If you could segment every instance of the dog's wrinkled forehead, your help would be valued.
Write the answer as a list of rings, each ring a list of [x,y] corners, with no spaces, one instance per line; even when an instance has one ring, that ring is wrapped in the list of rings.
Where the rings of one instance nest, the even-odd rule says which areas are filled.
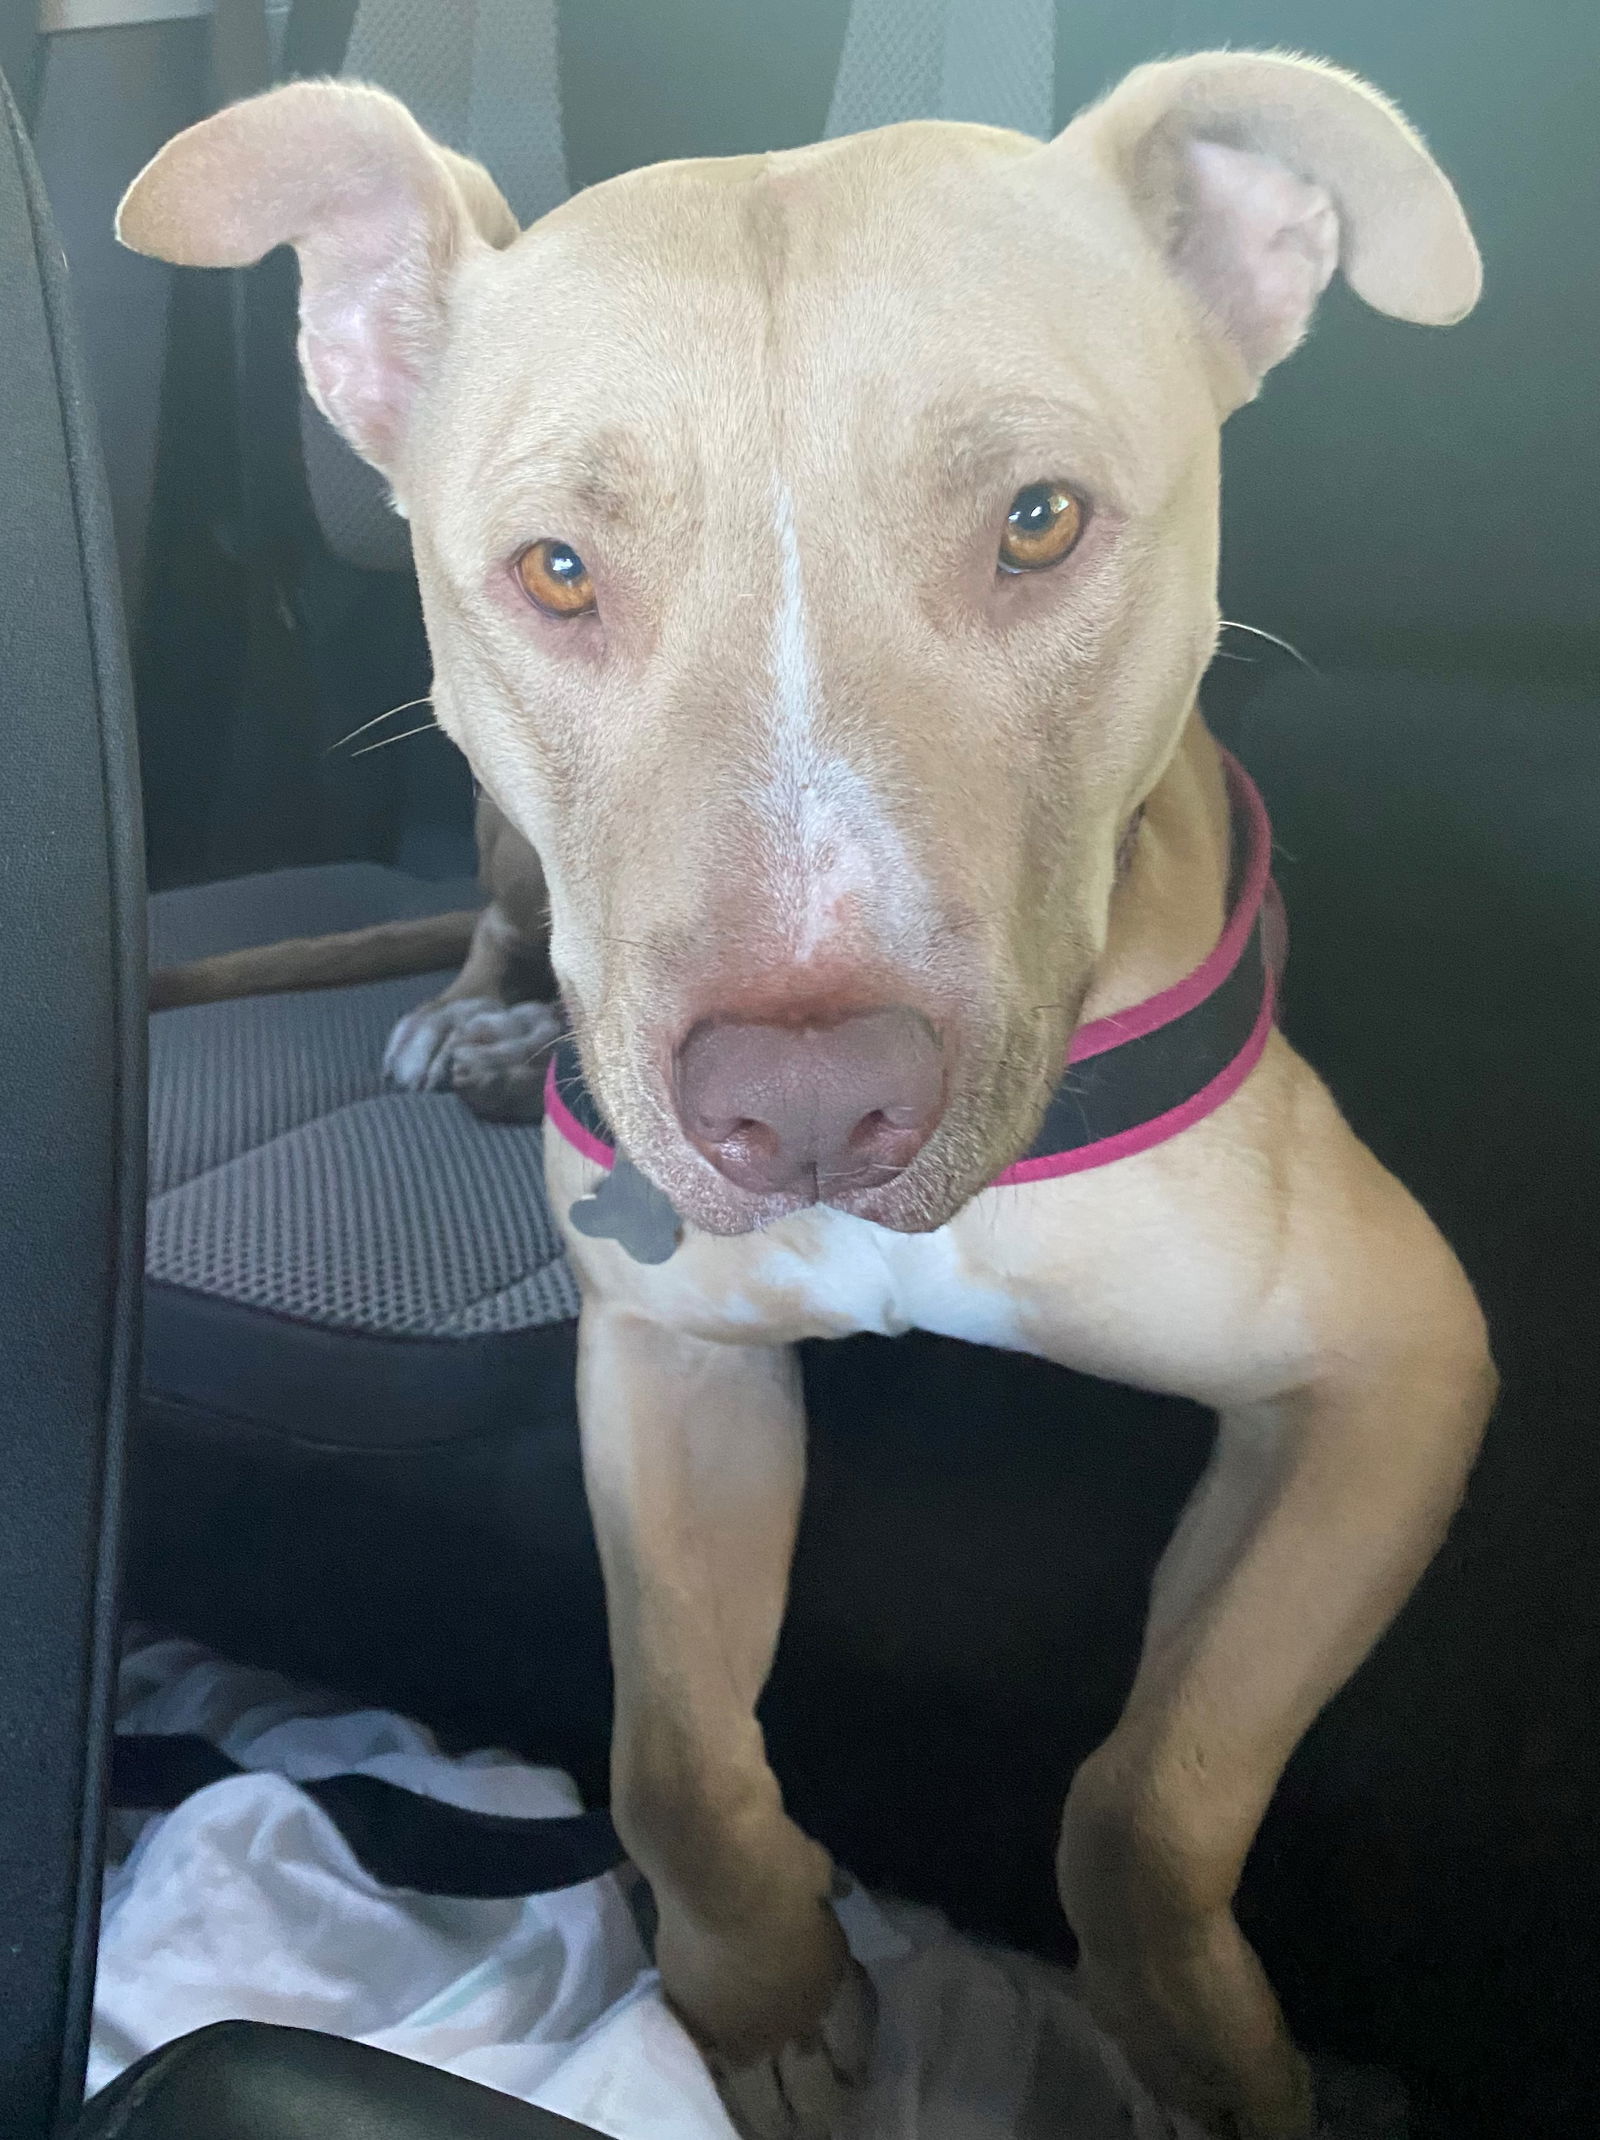
[[[1178,302],[1112,188],[1040,175],[1037,145],[990,130],[927,125],[779,156],[660,167],[597,187],[461,278],[446,351],[404,475],[409,508],[437,505],[444,542],[514,540],[530,500],[571,503],[590,525],[621,527],[715,507],[766,511],[774,473],[797,493],[851,494],[887,516],[986,495],[996,483],[1066,468],[1086,481],[1159,494],[1189,426],[1216,421]]]
[[[1139,69],[1047,146],[987,129],[924,122],[764,159],[657,167],[581,196],[522,240],[488,173],[429,139],[396,101],[362,85],[299,82],[221,112],[169,143],[128,190],[118,228],[134,247],[191,265],[242,265],[286,241],[300,254],[301,359],[313,398],[358,451],[391,478],[403,503],[471,425],[550,425],[627,391],[641,409],[693,405],[737,447],[763,415],[759,385],[783,378],[792,403],[809,396],[805,433],[843,451],[867,380],[884,389],[875,434],[891,445],[907,379],[974,402],[1068,370],[1081,399],[1144,432],[1189,410],[1162,405],[1174,377],[1203,378],[1215,419],[1240,405],[1304,335],[1322,290],[1337,269],[1369,304],[1399,317],[1444,324],[1472,307],[1480,281],[1477,254],[1453,191],[1405,120],[1374,91],[1338,70],[1284,55],[1211,53]],[[1170,375],[1140,376],[1157,359],[1184,359]]]

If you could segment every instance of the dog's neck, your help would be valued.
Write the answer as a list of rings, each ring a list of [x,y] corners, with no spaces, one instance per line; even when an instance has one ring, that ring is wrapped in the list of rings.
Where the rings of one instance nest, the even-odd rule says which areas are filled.
[[[1201,963],[1220,935],[1226,913],[1232,858],[1231,815],[1219,751],[1197,708],[1192,711],[1173,759],[1125,834],[1112,901],[1106,946],[1082,1011],[1083,1021],[1114,1014],[1175,983]]]

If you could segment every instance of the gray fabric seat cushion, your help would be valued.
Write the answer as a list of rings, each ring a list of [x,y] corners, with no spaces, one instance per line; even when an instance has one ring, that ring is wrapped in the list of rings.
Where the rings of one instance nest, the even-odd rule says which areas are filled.
[[[352,988],[252,998],[162,1012],[151,1021],[150,1194],[146,1264],[150,1328],[147,1382],[169,1399],[225,1403],[235,1372],[246,1415],[261,1419],[266,1389],[284,1376],[261,1373],[262,1344],[293,1348],[316,1332],[320,1360],[330,1337],[434,1347],[427,1377],[437,1399],[451,1342],[512,1340],[570,1322],[578,1299],[545,1198],[539,1128],[482,1125],[452,1096],[386,1090],[380,1069],[384,1042],[395,1019],[437,990],[446,976],[431,975]],[[152,903],[152,955],[158,962],[459,906],[476,894],[468,884],[427,884],[369,864],[278,873],[158,896]],[[303,1400],[317,1379],[293,1372],[283,1427],[308,1432]],[[253,1338],[239,1330],[239,1315],[265,1322]]]
[[[539,1130],[480,1125],[452,1096],[369,1092],[316,1107],[284,1129],[258,1124],[264,1134],[236,1156],[220,1158],[151,1198],[146,1273],[158,1281],[308,1322],[393,1337],[454,1338],[541,1326],[576,1313],[576,1296],[544,1198]],[[233,1095],[220,1080],[228,1129],[236,1130],[252,1096],[249,1084]],[[188,1077],[196,1148],[209,1128],[200,1079]],[[249,1079],[250,1049],[228,1048],[225,1056]],[[313,1045],[326,1035],[308,1021],[292,1021]],[[309,1097],[310,1078],[295,1096],[286,1081],[269,1098]]]

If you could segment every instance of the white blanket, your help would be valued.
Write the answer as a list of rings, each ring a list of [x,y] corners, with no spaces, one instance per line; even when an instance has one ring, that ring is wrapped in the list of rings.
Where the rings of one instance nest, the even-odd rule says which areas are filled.
[[[209,1786],[166,1817],[116,1817],[107,1877],[89,2080],[91,2093],[163,2041],[218,2019],[240,2017],[345,2034],[436,2065],[628,2140],[733,2140],[732,2130],[696,2051],[666,2006],[618,1876],[523,1901],[455,1901],[382,1889],[361,1869],[329,1819],[286,1780],[360,1771],[481,1811],[540,1817],[579,1809],[568,1778],[491,1752],[450,1760],[420,1727],[381,1711],[352,1711],[265,1674],[226,1665],[187,1643],[164,1640],[133,1649],[123,1666],[119,1716],[129,1731],[201,1733],[253,1773]],[[1158,2111],[1070,1996],[1063,1971],[957,1939],[933,1912],[873,1901],[859,1891],[838,1907],[853,1949],[874,1978],[882,2010],[873,2074],[850,2114],[859,2140],[1198,2140],[1197,2130]]]

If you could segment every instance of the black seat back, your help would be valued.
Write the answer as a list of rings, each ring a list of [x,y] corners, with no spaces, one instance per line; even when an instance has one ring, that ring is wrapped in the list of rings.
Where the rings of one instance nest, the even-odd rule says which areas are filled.
[[[12,105],[0,84],[0,728],[6,757],[0,776],[0,1928],[0,2140],[45,2136],[81,2093],[99,1895],[101,1799],[115,1631],[114,1551],[122,1430],[135,1358],[143,1214],[144,1061],[142,867],[125,656],[94,424],[78,373],[61,254]]]

